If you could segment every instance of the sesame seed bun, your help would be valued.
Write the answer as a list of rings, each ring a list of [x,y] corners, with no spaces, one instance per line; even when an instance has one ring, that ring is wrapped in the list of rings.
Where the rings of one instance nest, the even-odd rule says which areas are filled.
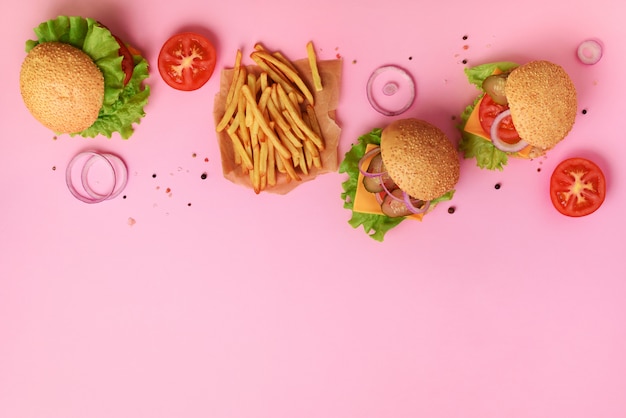
[[[57,42],[45,42],[36,46],[29,52],[22,65],[20,75],[20,89],[25,105],[35,118],[46,127],[58,133],[77,133],[90,127],[98,117],[104,99],[104,79],[102,73],[90,57],[80,50],[68,44]]]
[[[563,68],[556,64],[546,61],[532,61],[513,70],[508,77],[505,89],[511,112],[511,116],[516,129],[522,138],[531,145],[546,150],[552,148],[566,136],[573,127],[577,111],[577,98],[575,86]]]
[[[431,200],[439,197],[453,189],[459,179],[460,173],[460,167],[459,158],[456,150],[443,131],[429,123],[418,119],[409,118],[397,120],[388,125],[382,132],[381,139],[381,155],[388,173],[398,186],[412,197],[423,200]]]

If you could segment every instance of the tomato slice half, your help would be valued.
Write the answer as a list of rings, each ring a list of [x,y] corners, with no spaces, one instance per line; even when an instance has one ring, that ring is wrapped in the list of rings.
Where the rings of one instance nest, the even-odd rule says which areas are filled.
[[[508,106],[502,105],[495,103],[489,94],[484,94],[479,107],[479,121],[484,131],[488,134],[490,133],[494,120],[499,114],[508,109]],[[501,140],[509,144],[514,144],[520,141],[520,136],[515,128],[511,117],[507,116],[502,121],[499,127],[498,132]]]
[[[192,32],[184,32],[173,36],[166,41],[162,47],[158,59],[158,66],[159,72],[164,81],[170,86],[178,90],[189,91],[195,90],[203,86],[210,78],[213,73],[216,63],[216,52],[212,43],[203,36]]]
[[[130,50],[119,37],[113,35],[120,47],[118,53],[122,58],[122,64],[121,62],[122,69],[125,73],[124,84],[126,86],[132,77],[134,69],[134,59],[132,54]]]
[[[594,163],[586,159],[577,157],[564,160],[557,166],[552,174],[550,182],[550,195],[552,203],[559,212],[567,216],[576,217],[586,216],[596,211],[602,204],[605,198],[606,190],[606,184],[604,175],[600,168]]]

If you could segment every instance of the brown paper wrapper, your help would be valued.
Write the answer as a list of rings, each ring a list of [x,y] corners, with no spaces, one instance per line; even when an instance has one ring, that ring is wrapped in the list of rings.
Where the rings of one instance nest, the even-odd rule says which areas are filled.
[[[317,62],[324,89],[318,93],[313,88],[312,76],[308,60],[303,59],[293,62],[303,80],[306,82],[314,95],[315,103],[315,111],[325,143],[325,149],[321,152],[322,168],[311,167],[308,176],[298,171],[302,181],[291,180],[286,174],[277,172],[276,186],[267,186],[264,191],[279,194],[285,194],[307,181],[312,180],[321,174],[337,171],[339,162],[338,153],[338,147],[341,130],[336,121],[336,111],[339,99],[339,94],[341,83],[342,60],[322,60]],[[231,140],[226,132],[222,131],[217,133],[224,177],[234,183],[252,189],[252,185],[248,174],[244,173],[241,167],[235,163],[235,153]],[[224,114],[228,91],[234,75],[233,69],[225,69],[221,71],[220,91],[215,97],[213,114],[216,127]],[[246,66],[249,73],[259,74],[262,70],[257,66]]]

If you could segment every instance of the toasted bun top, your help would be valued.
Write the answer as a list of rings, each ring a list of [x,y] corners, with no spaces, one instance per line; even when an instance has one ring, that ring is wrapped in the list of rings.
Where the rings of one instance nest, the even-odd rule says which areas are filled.
[[[521,138],[533,146],[544,149],[549,149],[565,138],[573,126],[577,111],[577,99],[575,86],[568,75],[562,67],[547,61],[532,61],[513,70],[508,77],[505,89],[514,125]]]
[[[429,123],[421,120],[411,118],[397,120],[388,125],[382,132],[381,141],[381,155],[388,173],[397,185],[412,197],[423,200],[431,200],[439,197],[452,189],[459,180],[460,172],[460,164],[458,155],[456,150],[443,131]]]
[[[20,88],[23,99],[26,106],[36,119],[45,126],[58,133],[74,133],[79,132],[91,126],[97,118],[103,102],[104,94],[104,79],[102,73],[90,57],[82,51],[68,44],[57,42],[45,42],[36,46],[29,52],[22,65],[20,75]]]

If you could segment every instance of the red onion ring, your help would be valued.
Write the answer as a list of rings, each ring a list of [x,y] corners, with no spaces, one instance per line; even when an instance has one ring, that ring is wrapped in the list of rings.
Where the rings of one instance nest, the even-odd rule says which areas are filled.
[[[602,44],[598,41],[593,39],[589,39],[582,42],[578,47],[577,51],[577,55],[580,61],[584,64],[591,65],[595,64],[601,60],[603,53],[603,48]]]
[[[387,116],[396,116],[404,112],[411,107],[415,98],[415,85],[411,76],[403,69],[394,65],[386,65],[378,68],[372,73],[368,81],[366,90],[368,100],[373,108],[380,113]],[[378,102],[384,101],[386,102],[385,98],[391,98],[399,93],[408,93],[407,101],[398,108],[395,108],[393,103],[382,104]],[[380,89],[383,97],[376,98],[377,91],[374,85],[377,79],[384,73],[395,75],[400,77],[385,82]]]
[[[517,152],[523,149],[528,146],[528,143],[522,139],[514,144],[510,144],[505,142],[501,140],[498,134],[498,129],[504,118],[511,114],[510,108],[497,115],[492,124],[490,133],[492,142],[494,146],[502,151],[507,152]]]
[[[380,182],[385,194],[389,195],[391,198],[397,201],[401,201],[403,202],[404,200],[394,196],[384,183],[385,182]]]
[[[413,199],[405,192],[403,192],[404,202],[406,206],[412,213],[417,214],[425,213],[428,209],[430,205],[430,201],[424,201],[417,199]],[[418,208],[413,203],[413,201],[423,202],[422,206]]]
[[[94,151],[83,151],[74,156],[68,165],[66,171],[66,183],[69,190],[74,197],[86,203],[98,203],[118,196],[127,184],[128,176],[127,168],[122,159],[115,155],[108,153],[101,153]],[[105,192],[98,192],[93,189],[89,182],[89,173],[93,166],[98,161],[103,162],[105,166],[109,169],[112,177],[110,188],[107,188]],[[74,179],[75,167],[81,160],[85,160],[80,168],[80,189],[78,188]]]
[[[385,172],[375,173],[371,173],[366,170],[365,171],[362,167],[363,165],[371,156],[372,158],[381,152],[380,146],[372,149],[363,155],[359,161],[358,166],[358,168],[361,174],[366,177],[376,177],[381,176],[386,173]]]
[[[410,195],[403,191],[402,192],[402,198],[395,196],[386,186],[382,181],[381,185],[384,190],[385,194],[394,200],[405,204],[408,210],[415,214],[423,213],[426,212],[430,204],[429,200],[423,203],[425,204],[420,208],[416,207],[411,200],[421,201],[422,200],[410,198]]]
[[[102,194],[93,190],[89,183],[89,171],[95,160],[96,155],[91,155],[85,163],[81,171],[81,184],[86,193],[94,199],[112,199],[118,196],[124,188],[127,182],[127,169],[125,164],[118,156],[107,153],[97,155],[100,157],[104,157],[111,166],[113,166],[115,177],[113,183],[113,190],[109,193]],[[118,173],[120,174],[121,178],[117,178]]]

